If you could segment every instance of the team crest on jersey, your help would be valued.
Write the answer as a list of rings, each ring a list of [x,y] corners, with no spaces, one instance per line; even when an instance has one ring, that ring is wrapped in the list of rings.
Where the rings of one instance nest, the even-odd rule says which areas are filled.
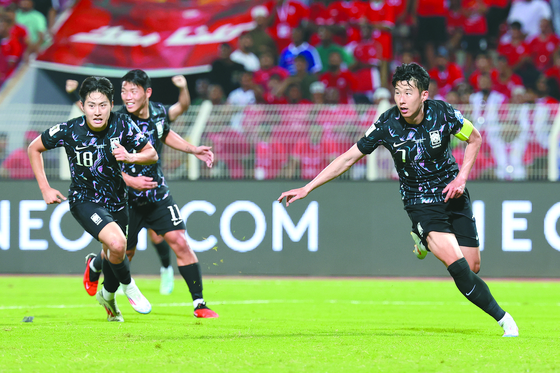
[[[49,129],[49,135],[52,136],[58,132],[60,131],[60,124],[58,124],[54,126]]]
[[[115,150],[117,147],[116,143],[117,144],[121,143],[120,142],[118,137],[113,137],[115,138],[111,138],[110,141],[111,146],[111,150]]]
[[[164,120],[162,120],[158,122],[157,121],[156,126],[158,137],[159,138],[161,138],[163,133],[163,128]]]
[[[431,144],[432,148],[436,148],[440,146],[441,144],[441,137],[439,131],[430,131],[430,136]]]

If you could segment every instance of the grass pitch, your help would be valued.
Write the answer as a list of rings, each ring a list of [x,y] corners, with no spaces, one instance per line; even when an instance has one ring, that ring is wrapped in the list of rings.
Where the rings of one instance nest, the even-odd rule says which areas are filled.
[[[468,302],[456,289],[451,279],[442,280],[221,278],[205,278],[205,297],[209,306],[220,314],[220,318],[200,320],[192,317],[192,303],[186,286],[177,276],[174,294],[165,297],[159,294],[159,278],[137,277],[136,282],[154,306],[150,315],[136,314],[123,296],[118,296],[118,303],[125,319],[125,323],[108,323],[104,309],[82,289],[81,277],[44,277],[0,276],[0,372],[65,372],[88,371],[138,372],[457,372],[560,372],[560,281],[487,281],[498,302],[513,315],[520,329],[519,338],[501,338],[502,330],[493,319]],[[34,316],[33,322],[21,322],[26,316]]]

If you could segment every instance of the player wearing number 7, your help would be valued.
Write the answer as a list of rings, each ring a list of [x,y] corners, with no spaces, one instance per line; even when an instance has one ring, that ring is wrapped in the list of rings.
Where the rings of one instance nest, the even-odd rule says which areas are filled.
[[[396,105],[382,114],[355,145],[337,158],[304,187],[284,192],[278,199],[279,203],[286,197],[286,206],[295,201],[306,197],[311,191],[344,173],[356,162],[380,146],[387,148],[391,153],[399,176],[401,196],[412,224],[412,235],[415,242],[415,253],[422,260],[429,250],[446,266],[457,287],[466,298],[494,318],[504,330],[503,337],[518,337],[518,329],[512,317],[501,308],[492,295],[487,285],[477,274],[480,268],[480,254],[478,236],[468,191],[465,186],[482,142],[481,135],[461,113],[445,102],[428,99],[429,74],[418,64],[404,64],[397,68],[392,80]],[[467,142],[463,165],[460,170],[451,152],[449,144],[451,135]]]
[[[64,147],[68,158],[72,179],[68,196],[71,213],[84,229],[101,243],[105,254],[103,272],[105,279],[102,290],[96,294],[97,301],[106,309],[108,321],[124,321],[116,303],[115,293],[120,283],[132,306],[137,312],[145,314],[151,312],[151,305],[139,290],[130,274],[129,260],[126,255],[128,217],[127,198],[127,188],[121,173],[123,163],[149,165],[157,162],[158,158],[157,152],[137,126],[125,115],[111,112],[113,105],[113,87],[108,79],[100,77],[88,77],[82,84],[79,91],[81,108],[85,115],[56,125],[45,131],[28,146],[28,153],[33,170],[44,199],[47,204],[60,203],[66,199],[63,194],[49,185],[44,168],[42,155],[44,151],[58,147]]]

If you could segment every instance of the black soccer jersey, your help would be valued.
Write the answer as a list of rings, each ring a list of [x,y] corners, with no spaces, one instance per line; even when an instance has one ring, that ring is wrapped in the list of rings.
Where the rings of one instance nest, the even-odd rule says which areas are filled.
[[[458,133],[462,128],[464,119],[461,113],[445,102],[437,100],[426,100],[424,104],[425,114],[423,121],[418,125],[407,124],[396,105],[388,110],[369,128],[364,137],[358,141],[357,146],[362,153],[368,154],[381,145],[388,149],[392,155],[399,176],[401,196],[405,206],[426,203],[444,202],[445,196],[442,192],[446,185],[456,178],[459,168],[450,150],[450,136]]]
[[[151,165],[146,165],[126,164],[124,170],[126,174],[133,176],[143,176],[150,177],[159,184],[156,188],[145,191],[140,191],[130,188],[129,189],[131,203],[137,203],[161,201],[169,195],[169,189],[166,183],[162,170],[162,159],[161,154],[163,146],[163,140],[170,131],[169,107],[160,103],[149,102],[149,119],[142,119],[128,113],[124,105],[118,112],[129,115],[155,148],[159,156],[158,162]]]
[[[122,162],[118,162],[112,154],[112,148],[117,141],[130,152],[139,151],[147,144],[148,140],[128,116],[111,112],[107,128],[99,132],[91,130],[87,125],[85,116],[72,119],[65,123],[58,124],[43,132],[41,138],[45,148],[50,149],[63,146],[68,157],[72,181],[70,186],[68,199],[71,205],[77,202],[88,201],[103,205],[110,211],[117,211],[126,206],[127,198],[127,188],[122,176]]]

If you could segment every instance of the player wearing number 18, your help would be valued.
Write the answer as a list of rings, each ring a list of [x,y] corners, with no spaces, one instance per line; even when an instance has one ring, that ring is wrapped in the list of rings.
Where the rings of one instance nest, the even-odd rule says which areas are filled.
[[[381,145],[391,153],[399,176],[401,196],[412,224],[412,235],[416,244],[416,254],[421,259],[430,251],[446,266],[458,289],[470,301],[495,319],[503,329],[505,337],[518,337],[518,329],[512,317],[499,306],[486,284],[477,274],[480,268],[480,255],[478,237],[469,195],[465,185],[482,142],[481,135],[461,113],[450,105],[442,101],[428,99],[429,75],[420,65],[414,64],[404,64],[397,68],[392,80],[396,105],[383,113],[358,142],[346,152],[337,158],[304,187],[284,192],[277,200],[281,202],[286,196],[286,206],[295,201],[306,197],[311,191],[344,173],[355,163]],[[463,164],[460,170],[451,152],[449,144],[451,135],[467,142]]]
[[[139,313],[149,313],[152,307],[131,278],[129,263],[126,253],[126,236],[128,221],[127,196],[127,187],[121,173],[123,163],[146,165],[157,162],[158,154],[147,138],[128,116],[112,112],[114,91],[111,83],[108,79],[100,77],[88,77],[82,84],[79,91],[81,108],[85,115],[56,125],[45,131],[28,146],[28,153],[33,170],[46,204],[60,203],[66,199],[62,193],[50,186],[46,177],[42,157],[44,151],[58,147],[64,147],[68,158],[72,180],[69,190],[70,211],[83,228],[101,243],[105,256],[103,267],[104,280],[103,289],[96,294],[97,300],[106,310],[109,321],[124,321],[116,303],[115,294],[120,282],[132,306]]]

